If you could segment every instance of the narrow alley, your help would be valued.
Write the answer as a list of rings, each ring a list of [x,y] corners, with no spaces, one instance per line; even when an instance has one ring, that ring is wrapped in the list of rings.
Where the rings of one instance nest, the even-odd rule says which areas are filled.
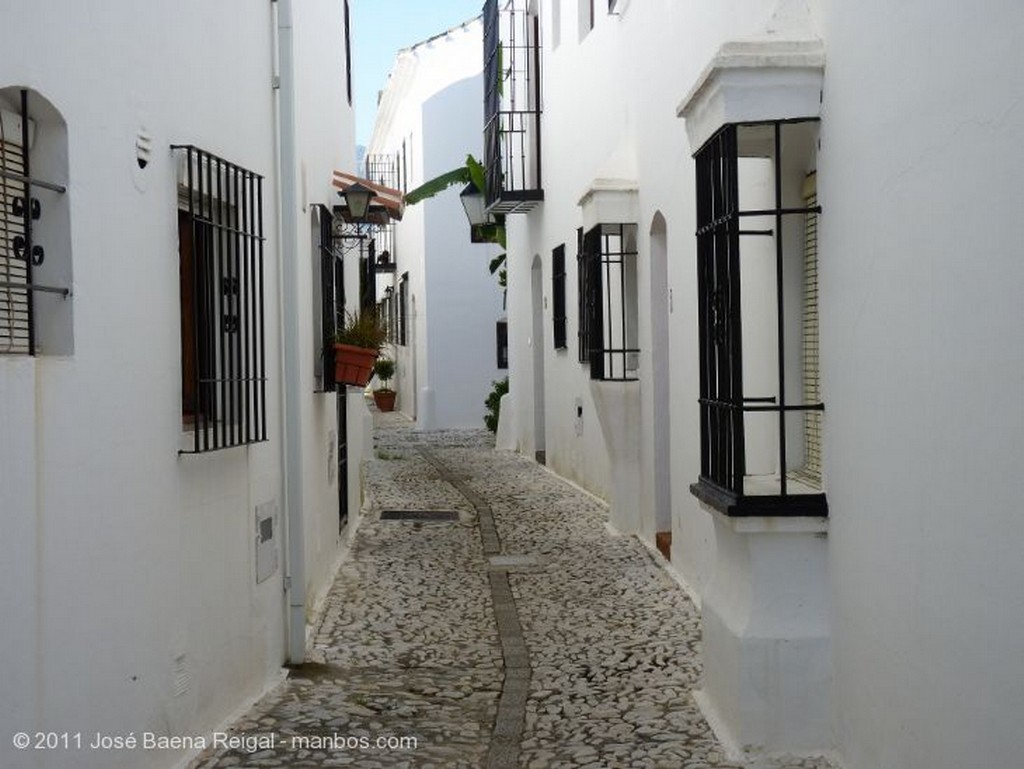
[[[336,578],[307,662],[233,727],[234,740],[194,762],[196,768],[309,766],[406,767],[739,767],[813,769],[829,766],[823,759],[729,762],[690,695],[699,684],[699,613],[653,554],[635,538],[615,535],[606,525],[604,505],[517,454],[494,451],[487,431],[414,432],[402,415],[375,413],[375,459],[367,465],[367,501],[351,554]]]

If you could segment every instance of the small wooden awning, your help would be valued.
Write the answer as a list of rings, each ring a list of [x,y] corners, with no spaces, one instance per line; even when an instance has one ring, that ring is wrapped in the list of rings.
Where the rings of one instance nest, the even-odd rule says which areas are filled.
[[[351,186],[358,183],[374,191],[375,195],[371,198],[370,209],[365,220],[366,223],[383,225],[395,221],[401,221],[405,208],[403,193],[399,190],[387,187],[350,173],[334,170],[332,184],[340,193],[344,193]],[[343,205],[335,207],[335,212],[339,212],[346,221],[350,221],[347,206]]]

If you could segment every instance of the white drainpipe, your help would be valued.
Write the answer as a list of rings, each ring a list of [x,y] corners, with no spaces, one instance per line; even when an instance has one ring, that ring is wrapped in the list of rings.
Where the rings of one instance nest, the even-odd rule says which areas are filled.
[[[298,288],[298,260],[295,251],[298,240],[297,194],[295,172],[297,161],[295,130],[295,86],[292,11],[292,0],[277,0],[278,104],[280,235],[282,270],[282,326],[284,425],[284,450],[283,459],[285,519],[287,523],[286,589],[288,605],[288,662],[298,665],[304,661],[306,638],[306,578],[304,540],[304,508],[302,478],[301,410],[299,373],[302,365],[298,322],[300,302]]]

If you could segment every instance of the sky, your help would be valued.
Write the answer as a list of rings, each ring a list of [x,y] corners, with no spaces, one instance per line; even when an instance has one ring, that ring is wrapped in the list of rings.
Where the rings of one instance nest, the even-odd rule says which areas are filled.
[[[365,145],[370,137],[375,117],[377,93],[384,88],[398,51],[452,28],[480,14],[484,0],[350,0],[350,17],[353,61],[352,65],[357,144]]]

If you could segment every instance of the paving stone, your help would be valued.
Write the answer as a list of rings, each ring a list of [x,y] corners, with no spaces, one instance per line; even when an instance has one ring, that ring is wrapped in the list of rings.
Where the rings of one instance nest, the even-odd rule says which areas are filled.
[[[234,725],[235,734],[277,735],[277,747],[254,755],[236,751],[209,752],[192,764],[196,769],[236,767],[487,767],[504,682],[523,687],[522,734],[508,755],[517,755],[520,767],[687,767],[701,769],[827,769],[825,759],[762,758],[745,763],[728,761],[691,696],[700,681],[700,614],[639,541],[609,532],[605,506],[520,455],[493,450],[493,437],[484,430],[415,431],[401,414],[375,414],[374,459],[365,465],[366,503],[349,559],[340,568],[309,650],[309,663],[291,671],[288,679]],[[506,579],[512,603],[497,607],[502,623],[520,626],[523,641],[502,647],[492,596],[493,574]],[[457,510],[459,522],[380,521],[380,510]],[[501,554],[485,557],[476,505],[489,513]],[[375,746],[375,740],[390,737],[415,738],[416,745]],[[529,668],[504,670],[509,660],[528,660]]]

